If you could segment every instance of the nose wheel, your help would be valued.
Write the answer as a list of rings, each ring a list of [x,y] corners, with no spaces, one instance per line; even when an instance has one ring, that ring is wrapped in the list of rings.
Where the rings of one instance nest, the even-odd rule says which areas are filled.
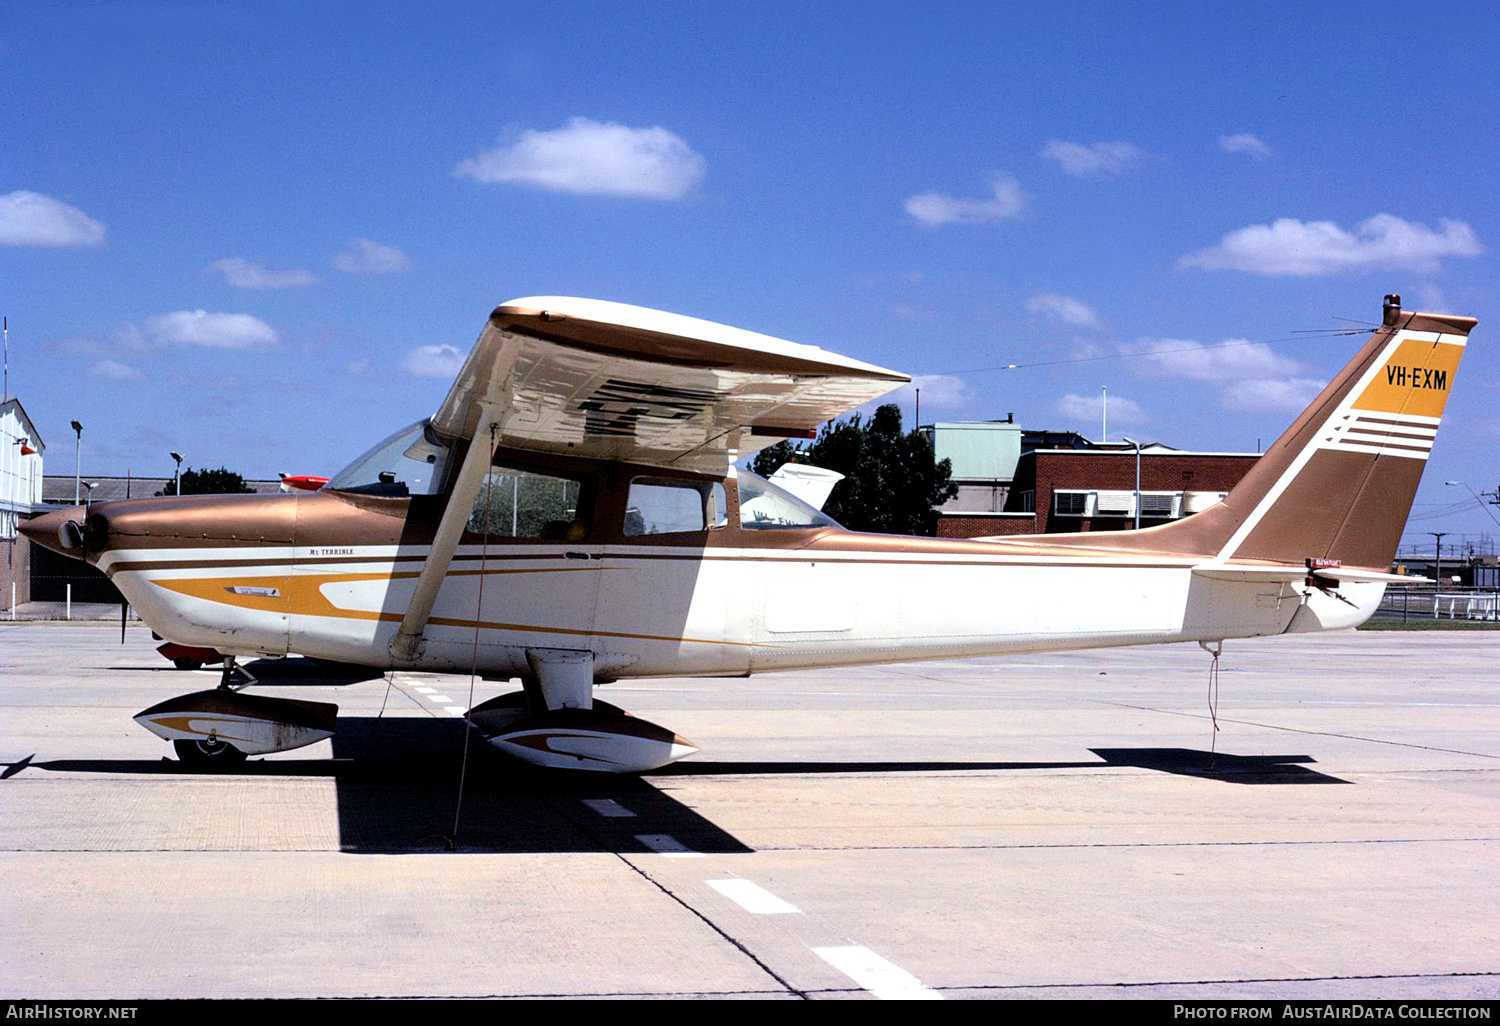
[[[212,736],[201,740],[174,740],[174,748],[179,760],[185,766],[197,769],[218,769],[233,766],[245,761],[246,754],[231,744]]]

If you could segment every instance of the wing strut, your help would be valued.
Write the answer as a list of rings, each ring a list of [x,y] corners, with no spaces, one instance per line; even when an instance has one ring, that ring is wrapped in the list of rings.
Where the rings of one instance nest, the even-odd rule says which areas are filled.
[[[467,452],[401,625],[390,645],[390,653],[399,662],[413,662],[421,655],[423,635],[439,590],[444,580],[498,443],[503,411],[496,403],[479,402],[479,418]]]

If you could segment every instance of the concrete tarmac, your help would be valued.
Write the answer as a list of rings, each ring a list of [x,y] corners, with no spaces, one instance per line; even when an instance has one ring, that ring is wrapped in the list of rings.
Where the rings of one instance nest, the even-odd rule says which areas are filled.
[[[178,672],[156,654],[145,628],[75,623],[0,623],[0,876],[4,880],[0,996],[11,998],[454,996],[841,998],[1497,998],[1500,989],[1500,633],[1345,633],[1226,644],[1216,740],[1207,700],[1208,655],[1189,645],[716,679],[630,681],[601,688],[599,696],[700,743],[700,755],[642,778],[558,775],[519,767],[473,737],[454,851],[450,852],[464,739],[462,709],[512,688],[435,674],[336,680],[305,660],[255,664],[261,694],[339,703],[340,735],[310,748],[252,760],[231,776],[190,774],[130,716],[161,699],[216,685],[216,671]]]

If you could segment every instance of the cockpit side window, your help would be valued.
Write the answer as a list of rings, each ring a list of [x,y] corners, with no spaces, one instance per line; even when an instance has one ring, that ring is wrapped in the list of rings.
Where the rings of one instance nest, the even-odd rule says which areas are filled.
[[[492,537],[563,541],[584,541],[590,536],[591,496],[585,482],[579,478],[498,465],[492,467],[481,486],[466,528],[472,534],[487,534]]]
[[[451,446],[434,433],[426,420],[395,433],[367,451],[332,478],[325,488],[363,494],[400,497],[441,493],[446,482]]]

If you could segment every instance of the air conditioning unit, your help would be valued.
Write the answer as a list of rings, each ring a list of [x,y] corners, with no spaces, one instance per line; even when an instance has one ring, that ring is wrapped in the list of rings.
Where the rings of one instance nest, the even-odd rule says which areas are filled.
[[[1098,491],[1097,496],[1096,507],[1098,516],[1134,516],[1134,500],[1135,496],[1133,491]]]

